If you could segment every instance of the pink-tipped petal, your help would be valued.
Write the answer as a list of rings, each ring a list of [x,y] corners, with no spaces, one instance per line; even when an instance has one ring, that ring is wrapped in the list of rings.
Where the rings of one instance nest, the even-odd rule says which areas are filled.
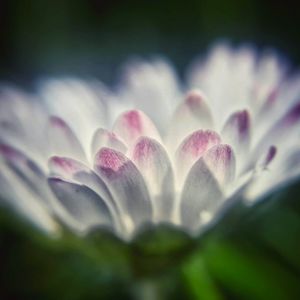
[[[159,141],[161,140],[160,136],[155,126],[149,118],[149,117],[145,115],[142,111],[136,110],[132,110],[124,113],[117,119],[113,127],[113,132],[114,132],[123,139],[126,144],[130,147],[134,145],[138,138],[142,136],[147,136],[155,139]]]
[[[80,142],[69,126],[67,125],[65,121],[58,117],[51,116],[49,120],[48,129],[48,138],[50,150],[51,155],[64,156],[70,157],[82,161],[86,161],[86,157],[84,151]]]
[[[123,221],[129,234],[135,227],[152,219],[152,207],[150,197],[146,185],[142,176],[132,161],[131,161],[120,152],[109,148],[103,148],[96,154],[94,168],[99,175],[106,183],[112,194],[118,207],[122,213]]]
[[[229,117],[224,126],[222,131],[222,135],[223,141],[231,145],[235,150],[238,154],[242,154],[246,155],[249,150],[250,142],[250,128],[251,128],[249,111],[245,110],[241,110],[234,113]]]
[[[146,182],[152,201],[153,206],[154,220],[160,221],[161,220],[170,220],[173,211],[174,195],[174,173],[167,153],[161,144],[152,139],[145,137],[141,137],[138,141],[134,148],[133,155],[133,160],[142,174]]]
[[[222,201],[224,197],[220,187],[214,175],[203,159],[201,157],[193,166],[190,171],[185,182],[182,193],[179,205],[182,225],[189,230],[194,231],[198,229],[202,225],[209,221]]]
[[[217,180],[220,186],[225,190],[228,184],[232,183],[235,177],[236,166],[236,162],[234,153],[232,148],[229,145],[221,144],[213,147],[204,154],[203,159],[207,166],[210,170],[213,175]]]
[[[300,101],[294,105],[286,114],[280,121],[278,125],[279,126],[281,126],[289,128],[297,123],[300,119]]]
[[[169,147],[174,150],[184,138],[193,132],[197,130],[213,129],[213,121],[210,109],[207,104],[206,97],[199,91],[196,90],[189,92],[184,101],[184,102],[179,105],[174,114],[169,128],[168,139]]]
[[[219,136],[216,132],[207,130],[205,131],[199,130],[189,135],[182,143],[181,143],[176,152],[175,157],[177,168],[178,182],[183,181],[187,173],[191,167],[207,150],[216,145],[220,144],[221,140]]]
[[[18,179],[19,180],[24,183],[31,192],[37,195],[46,206],[50,208],[50,199],[49,192],[46,181],[46,176],[39,166],[34,161],[19,150],[8,145],[4,144],[0,144],[0,157],[6,161],[8,166]]]
[[[78,229],[81,231],[85,231],[89,229],[93,226],[97,226],[98,225],[113,228],[113,221],[110,212],[102,198],[88,187],[65,181],[61,179],[55,178],[49,178],[49,185],[53,192],[56,197],[65,209],[69,214],[78,224]]]
[[[74,181],[86,185],[97,193],[104,199],[108,202],[112,202],[112,198],[110,193],[106,185],[100,177],[96,175],[93,171],[86,166],[80,162],[70,158],[63,157],[59,157],[55,156],[50,158],[49,163],[49,168],[52,176],[56,176],[61,177],[69,181]]]
[[[95,154],[103,147],[107,147],[116,150],[125,154],[127,150],[127,147],[115,133],[102,128],[99,128],[95,133],[92,140],[92,158],[94,158]]]
[[[291,145],[295,143],[294,135],[298,135],[298,127],[300,119],[300,101],[291,108],[270,128],[261,135],[257,140],[255,144],[255,148],[253,152],[253,156],[252,161],[257,157],[259,157],[259,153],[263,153],[268,151],[270,145],[276,146],[281,145],[281,148]]]
[[[135,61],[130,62],[125,70],[124,81],[126,85],[123,91],[126,97],[133,102],[134,106],[143,111],[150,117],[159,128],[160,132],[164,132],[172,114],[174,106],[179,98],[181,93],[180,94],[179,85],[174,70],[166,61],[160,59],[156,59],[150,62]]]
[[[84,171],[87,172],[88,168],[81,163],[73,159],[64,157],[56,156],[54,156],[49,159],[49,164],[48,162],[50,173],[55,176],[60,176],[66,179],[71,180],[76,173]]]
[[[108,97],[107,89],[101,84],[95,80],[82,80],[74,78],[62,78],[56,79],[50,79],[39,81],[39,94],[51,115],[57,116],[63,119],[76,133],[76,135],[81,142],[86,153],[89,153],[92,136],[96,129],[100,127],[106,127],[109,115],[107,109]],[[55,153],[59,155],[68,155],[65,153]]]
[[[80,184],[82,184],[86,186],[98,194],[103,200],[106,204],[110,211],[115,221],[116,225],[119,225],[117,219],[119,218],[116,206],[109,190],[103,180],[94,172],[86,166],[80,162],[69,158],[63,157],[59,157],[55,156],[50,158],[49,163],[48,162],[51,175],[57,177],[61,178],[65,180]]]
[[[27,180],[23,180],[11,166],[9,162],[4,160],[0,158],[0,191],[1,205],[4,203],[15,209],[22,215],[39,228],[49,234],[56,234],[59,228],[51,216],[49,210],[45,204],[45,200],[32,190],[26,181]]]
[[[270,148],[269,148],[266,156],[263,163],[263,166],[266,167],[273,161],[275,157],[277,152],[277,148],[274,146],[270,146]]]

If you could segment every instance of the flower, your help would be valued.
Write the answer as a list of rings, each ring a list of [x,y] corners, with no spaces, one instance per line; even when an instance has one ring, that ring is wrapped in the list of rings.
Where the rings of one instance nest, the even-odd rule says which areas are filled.
[[[2,86],[0,117],[0,185],[2,198],[39,227],[49,233],[55,233],[60,229],[58,223],[63,223],[79,234],[85,234],[95,227],[101,226],[112,229],[119,237],[129,241],[144,224],[170,223],[184,229],[191,234],[196,234],[203,230],[219,216],[228,202],[238,194],[240,199],[258,200],[266,193],[294,178],[300,173],[299,123],[300,115],[300,75],[290,75],[285,64],[272,51],[259,56],[249,45],[235,49],[227,45],[216,45],[209,53],[208,57],[193,64],[188,73],[186,85],[181,85],[172,68],[165,60],[157,59],[151,62],[134,61],[129,64],[119,85],[112,91],[96,80],[62,79],[50,79],[40,82],[34,96],[7,86]]]

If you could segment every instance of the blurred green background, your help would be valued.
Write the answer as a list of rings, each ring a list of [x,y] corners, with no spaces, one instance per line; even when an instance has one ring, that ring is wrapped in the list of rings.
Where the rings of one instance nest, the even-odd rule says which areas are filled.
[[[133,246],[123,245],[108,236],[81,240],[68,234],[62,241],[51,241],[31,229],[26,223],[5,211],[0,212],[0,299],[134,299],[143,299],[153,299],[191,299],[218,300],[231,299],[300,299],[300,186],[297,182],[285,190],[270,196],[267,201],[250,209],[239,207],[225,217],[220,224],[204,238],[198,241],[191,241],[177,234],[165,234],[163,230],[157,233],[158,237],[139,241]],[[288,56],[294,66],[298,66],[300,62],[300,11],[297,1],[245,0],[235,1],[197,0],[101,0],[1,0],[0,5],[0,80],[14,82],[28,88],[41,76],[69,75],[86,76],[94,75],[110,85],[116,82],[120,65],[134,54],[146,57],[161,53],[172,61],[181,75],[188,64],[197,55],[203,53],[215,40],[226,38],[236,44],[253,41],[259,48],[271,46]]]

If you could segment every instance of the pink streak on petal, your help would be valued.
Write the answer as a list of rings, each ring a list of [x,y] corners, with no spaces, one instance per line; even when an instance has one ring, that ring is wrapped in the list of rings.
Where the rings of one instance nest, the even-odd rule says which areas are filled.
[[[182,146],[182,151],[186,154],[190,155],[196,158],[198,158],[207,150],[211,147],[215,145],[220,143],[220,138],[218,134],[212,131],[207,130],[207,131],[200,130],[195,132],[185,139]]]
[[[274,105],[276,101],[278,98],[280,88],[278,87],[277,87],[273,89],[268,96],[266,100],[266,106],[268,107]]]
[[[228,124],[231,124],[230,123],[235,126],[236,126],[238,132],[241,137],[248,135],[250,126],[250,119],[249,112],[246,110],[241,110],[243,111],[239,111],[233,114],[228,121]]]
[[[220,144],[222,145],[217,145],[212,148],[204,154],[204,160],[207,164],[210,169],[221,185],[226,184],[234,179],[235,173],[235,157],[234,153],[232,149],[229,145],[225,144]]]
[[[198,109],[201,104],[203,101],[203,97],[200,92],[196,91],[193,91],[189,92],[186,98],[186,100],[185,102],[187,105],[191,110],[196,109]]]
[[[238,127],[239,131],[241,134],[245,134],[248,133],[250,125],[250,119],[249,114],[247,110],[244,110],[239,113],[237,119],[238,117]]]
[[[124,167],[125,167],[128,160],[126,158],[123,154],[117,151],[113,150],[109,148],[103,148],[96,154],[95,161],[95,167],[106,177],[111,179],[121,174]]]
[[[300,102],[299,102],[291,109],[290,110],[283,119],[281,125],[286,126],[291,126],[295,124],[300,118]]]
[[[22,153],[12,147],[8,145],[4,144],[0,144],[0,154],[4,156],[7,159],[12,160],[16,160],[25,159],[25,156],[21,154]]]
[[[74,161],[74,160],[66,158],[55,156],[50,158],[50,164],[54,164],[56,167],[60,168],[65,172],[72,175],[82,170],[82,166]]]
[[[219,145],[212,149],[214,152],[214,156],[216,163],[219,161],[225,164],[225,165],[231,160],[233,156],[233,152],[230,146],[228,145]]]
[[[147,160],[151,160],[155,154],[158,150],[156,146],[152,141],[151,139],[147,138],[140,138],[140,139],[136,145],[134,151],[133,156],[133,160],[141,162],[146,162]]]
[[[55,127],[61,128],[62,129],[66,129],[68,127],[64,121],[65,120],[63,120],[60,118],[55,116],[51,116],[50,119],[50,124]]]
[[[266,156],[264,166],[268,166],[274,158],[275,157],[277,153],[277,149],[276,147],[272,145],[268,150],[268,152]]]
[[[128,112],[123,115],[123,121],[125,126],[129,126],[128,127],[132,136],[135,137],[141,134],[142,134],[143,128],[139,112],[135,110],[133,110]]]

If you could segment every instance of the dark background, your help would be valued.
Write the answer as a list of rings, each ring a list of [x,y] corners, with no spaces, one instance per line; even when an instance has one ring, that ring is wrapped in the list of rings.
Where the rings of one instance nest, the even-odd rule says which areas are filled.
[[[225,38],[237,44],[241,42],[253,42],[259,46],[272,46],[289,57],[295,66],[300,62],[300,43],[299,39],[300,17],[297,1],[247,0],[228,1],[212,0],[114,0],[2,0],[0,6],[0,79],[27,84],[42,75],[74,75],[85,76],[94,75],[107,82],[113,82],[117,77],[118,66],[131,55],[141,55],[146,57],[155,54],[163,54],[172,60],[181,72],[194,56],[203,52],[215,39]]]

